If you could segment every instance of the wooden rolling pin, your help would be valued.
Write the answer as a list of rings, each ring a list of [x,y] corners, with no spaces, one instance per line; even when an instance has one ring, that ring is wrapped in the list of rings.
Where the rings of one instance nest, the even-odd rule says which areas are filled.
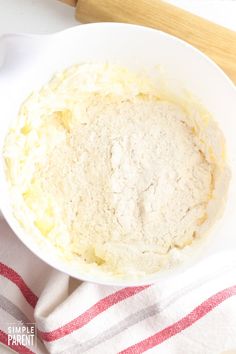
[[[76,17],[81,23],[98,22],[123,22],[143,25],[155,28],[176,36],[188,42],[201,50],[216,62],[229,76],[236,85],[236,32],[230,30],[206,20],[165,2],[160,0],[68,0],[61,0],[67,3],[76,6]]]

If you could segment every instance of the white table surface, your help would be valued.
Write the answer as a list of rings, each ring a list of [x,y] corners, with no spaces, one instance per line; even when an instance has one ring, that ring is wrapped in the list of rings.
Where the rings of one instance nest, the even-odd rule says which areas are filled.
[[[74,17],[74,9],[56,0],[0,0],[0,35],[9,32],[45,33],[55,32],[78,24]],[[236,0],[167,0],[176,5],[184,8],[194,13],[220,24],[232,29],[236,31]]]

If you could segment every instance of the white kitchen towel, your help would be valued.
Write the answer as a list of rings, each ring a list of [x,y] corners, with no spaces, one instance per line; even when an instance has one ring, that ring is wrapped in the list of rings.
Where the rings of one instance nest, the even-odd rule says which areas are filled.
[[[77,281],[64,274],[53,269],[38,259],[18,240],[5,221],[0,220],[0,341],[3,345],[0,349],[1,354],[8,353],[7,344],[18,353],[25,354],[29,353],[92,354],[136,354],[145,352],[161,354],[205,354],[236,353],[236,251],[220,254],[210,258],[183,273],[170,282],[163,282],[148,286],[121,288]],[[23,323],[37,323],[37,348],[28,345],[8,343],[8,326],[19,321]]]

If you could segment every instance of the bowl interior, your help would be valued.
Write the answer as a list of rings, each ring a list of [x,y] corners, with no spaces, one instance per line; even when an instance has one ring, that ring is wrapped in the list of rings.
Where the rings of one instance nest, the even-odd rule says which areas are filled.
[[[134,69],[146,69],[151,75],[157,72],[157,66],[163,67],[170,81],[173,81],[177,91],[185,87],[197,97],[218,122],[224,134],[226,139],[232,176],[227,204],[223,217],[215,228],[210,247],[203,248],[197,259],[199,260],[211,254],[236,248],[236,239],[234,233],[236,222],[236,205],[234,197],[236,193],[236,141],[235,137],[236,125],[236,90],[233,84],[217,66],[199,51],[182,41],[159,31],[139,26],[123,24],[107,23],[84,25],[51,35],[43,36],[13,35],[7,35],[0,40],[0,48],[3,54],[3,62],[0,68],[0,95],[1,99],[0,142],[0,148],[2,149],[4,138],[12,119],[16,117],[20,104],[32,91],[39,88],[48,81],[55,72],[76,63],[91,62],[110,62]],[[98,279],[91,275],[86,275],[60,260],[54,255],[45,250],[39,248],[33,238],[22,230],[12,216],[4,174],[2,156],[0,166],[1,209],[10,225],[22,241],[36,254],[45,261],[56,268],[80,279],[115,285],[141,285],[173,276],[186,269],[186,264],[173,270],[163,272],[144,279],[132,281],[123,281],[105,278]],[[189,267],[198,261],[194,259],[188,265]]]

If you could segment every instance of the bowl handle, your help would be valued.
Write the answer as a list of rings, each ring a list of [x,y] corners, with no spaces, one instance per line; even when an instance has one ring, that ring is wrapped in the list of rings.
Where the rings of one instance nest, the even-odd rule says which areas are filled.
[[[19,70],[21,66],[25,68],[32,65],[34,61],[39,55],[42,50],[42,46],[47,42],[48,35],[38,35],[16,34],[6,34],[1,36],[0,37],[0,76],[5,73],[12,74]]]

